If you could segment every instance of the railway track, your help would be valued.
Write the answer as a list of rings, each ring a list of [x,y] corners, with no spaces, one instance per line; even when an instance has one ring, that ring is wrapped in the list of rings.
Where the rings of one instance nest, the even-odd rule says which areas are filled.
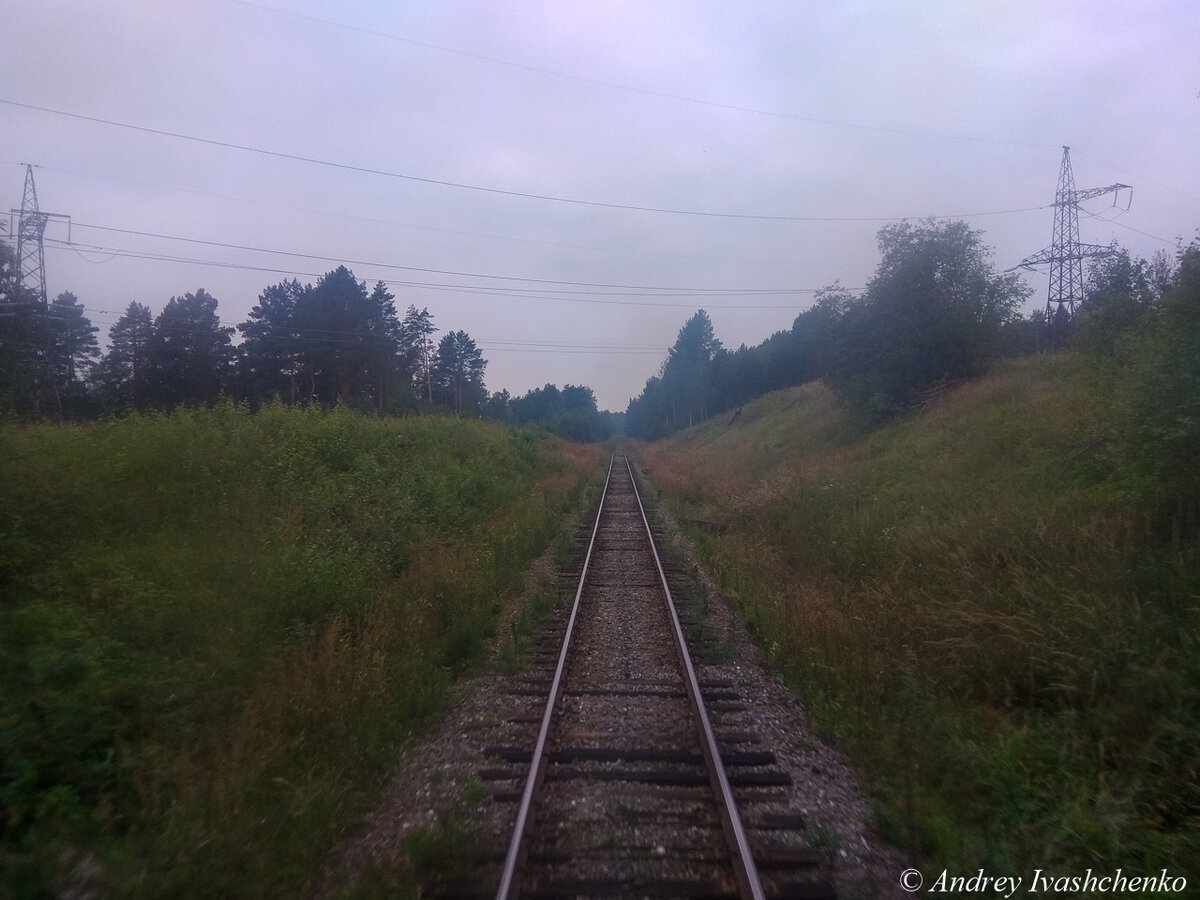
[[[485,749],[489,762],[479,773],[497,799],[515,804],[512,834],[502,860],[444,894],[461,896],[540,897],[834,898],[825,852],[809,847],[803,820],[787,808],[790,779],[739,720],[740,702],[735,682],[699,678],[678,609],[628,459],[614,455],[600,505],[581,556],[581,572],[565,622],[545,632],[562,640],[556,649],[544,644],[531,653],[531,666],[511,691],[531,701],[527,709],[512,718],[514,743]],[[481,891],[482,881],[494,885],[494,895]]]

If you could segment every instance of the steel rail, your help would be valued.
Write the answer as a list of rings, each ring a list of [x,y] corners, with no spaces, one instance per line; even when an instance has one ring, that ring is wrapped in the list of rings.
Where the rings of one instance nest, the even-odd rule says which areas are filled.
[[[696,719],[700,741],[714,791],[720,799],[720,815],[722,826],[731,847],[734,866],[742,898],[764,900],[765,895],[723,764],[701,694],[694,667],[688,652],[681,625],[654,540],[652,531],[632,468],[626,455],[625,461],[658,574],[672,626],[677,653],[685,673],[687,691]]]
[[[611,459],[570,614],[546,706],[543,714],[537,739],[511,839],[496,894],[496,900],[515,900],[518,894],[515,876],[526,852],[525,839],[533,797],[541,784],[545,773],[545,750],[554,710],[561,696],[563,679],[578,611],[610,484],[616,454]]]

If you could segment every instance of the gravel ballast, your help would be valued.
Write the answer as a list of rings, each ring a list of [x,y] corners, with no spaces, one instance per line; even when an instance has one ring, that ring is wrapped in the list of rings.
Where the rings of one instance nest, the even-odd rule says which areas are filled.
[[[530,569],[524,594],[510,608],[484,674],[456,685],[448,712],[438,724],[400,750],[396,771],[360,829],[348,836],[329,861],[316,898],[336,897],[355,887],[365,872],[409,872],[405,878],[445,880],[461,874],[486,879],[504,853],[516,808],[511,798],[522,789],[519,781],[506,782],[493,770],[485,781],[479,773],[489,770],[488,748],[528,745],[545,700],[535,689],[541,678],[536,653],[540,635],[560,633],[574,588],[571,576],[560,577],[548,553]],[[724,729],[734,728],[758,735],[760,750],[774,754],[776,766],[788,772],[792,783],[783,798],[774,787],[768,801],[752,803],[748,816],[797,815],[804,820],[811,845],[821,847],[830,861],[830,877],[842,898],[895,898],[911,896],[899,887],[900,874],[908,865],[901,854],[877,837],[868,826],[869,808],[853,772],[842,754],[813,735],[799,700],[766,668],[762,654],[710,578],[692,561],[688,542],[668,516],[660,515],[658,524],[689,576],[689,591],[704,609],[703,622],[689,627],[689,641],[722,647],[719,662],[701,657],[696,670],[702,683],[733,686],[739,701],[723,711],[718,703],[711,713]],[[527,667],[507,676],[500,671],[501,645],[513,640],[510,626],[529,597],[550,590],[562,598],[557,611],[534,628],[534,652]],[[443,859],[415,859],[413,836],[441,836],[452,848],[461,844],[459,855]]]

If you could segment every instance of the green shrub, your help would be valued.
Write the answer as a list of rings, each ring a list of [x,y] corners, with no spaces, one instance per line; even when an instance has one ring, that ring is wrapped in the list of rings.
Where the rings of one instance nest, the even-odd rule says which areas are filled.
[[[1200,858],[1200,773],[1194,748],[1200,741],[1200,608],[1200,551],[1195,530],[1155,528],[1166,476],[1122,461],[1122,413],[1081,356],[1066,354],[1007,363],[997,374],[962,385],[922,414],[845,444],[840,414],[818,385],[770,396],[746,409],[739,429],[704,426],[643,451],[667,502],[692,529],[705,561],[763,643],[769,658],[804,698],[819,729],[842,740],[869,776],[887,833],[938,865],[964,871],[1093,866],[1152,873]]]
[[[477,663],[505,594],[520,584],[528,563],[547,543],[595,455],[570,451],[551,438],[515,434],[499,426],[449,419],[376,420],[349,412],[266,408],[256,415],[227,403],[210,410],[133,417],[89,426],[8,428],[0,432],[0,450],[7,462],[0,491],[0,881],[0,897],[52,892],[72,860],[94,855],[103,888],[115,896],[255,896],[299,893],[314,879],[320,859],[378,784],[405,736],[438,710],[451,679]]]

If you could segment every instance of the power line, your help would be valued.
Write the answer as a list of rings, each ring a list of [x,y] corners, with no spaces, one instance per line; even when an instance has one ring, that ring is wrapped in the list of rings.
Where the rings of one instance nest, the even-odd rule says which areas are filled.
[[[469,237],[606,253],[723,262],[736,262],[758,264],[774,264],[781,260],[674,253],[634,248],[604,247],[465,230],[372,217],[292,205],[258,199],[158,184],[49,166],[39,166],[47,170],[88,178],[104,180],[150,188],[261,206],[355,221]],[[878,221],[892,221],[882,218]]]
[[[482,338],[475,341],[480,348],[495,352],[576,353],[631,355],[659,355],[667,352],[665,347],[654,345],[639,345],[561,341],[528,341]],[[326,343],[363,345],[394,343],[393,338],[387,334],[285,326],[265,328],[265,334],[276,337],[303,336],[305,340]],[[125,314],[114,310],[84,306],[85,312],[119,317]],[[227,321],[217,320],[222,327],[238,327]]]
[[[806,221],[804,217],[773,216],[682,210],[559,197],[429,178],[272,150],[128,123],[0,98],[0,103],[54,115],[161,136],[297,162],[445,187],[530,199],[594,207],[701,217],[785,221]]]
[[[1181,195],[1195,201],[1200,201],[1199,197],[1183,189],[1176,186],[1170,185],[1152,178],[1148,178],[1135,172],[1131,174],[1141,181],[1149,182],[1167,190]],[[1120,171],[1124,168],[1119,165],[1105,160],[1088,153],[1076,149],[1076,154],[1096,161],[1116,170]],[[1155,237],[1152,234],[1147,236]]]
[[[161,190],[167,190],[288,210],[370,223],[417,229],[464,236],[590,251],[720,262],[739,262],[759,264],[769,264],[783,262],[777,260],[674,253],[625,248],[601,247],[452,229],[296,206],[269,201],[163,185],[54,167],[42,166],[48,170],[80,176],[136,185]],[[1042,206],[1016,209],[924,216],[812,217],[808,221],[829,223],[897,222],[915,219],[956,220],[1045,210],[1051,206]],[[169,235],[155,235],[144,232],[130,232],[171,239],[187,240]]]
[[[539,300],[549,302],[564,302],[668,308],[692,309],[702,303],[705,308],[712,309],[759,310],[795,310],[796,303],[776,304],[748,303],[712,303],[710,297],[700,297],[688,303],[674,303],[646,300],[597,299],[594,295],[574,296],[560,296],[545,294],[533,294],[528,292],[508,293],[486,288],[480,288],[417,284],[401,282],[390,282],[400,286],[410,286],[424,289],[445,290],[449,292],[503,297],[509,299]],[[824,288],[803,288],[788,292],[798,294],[817,294]],[[687,295],[673,294],[664,296],[682,297]],[[862,288],[846,289],[855,293]]]
[[[690,295],[697,298],[690,302],[678,303],[648,300],[613,299],[602,293],[594,294],[579,292],[579,296],[558,296],[571,291],[560,291],[553,293],[539,293],[534,289],[526,289],[472,286],[387,279],[378,279],[388,286],[500,297],[511,300],[530,300],[666,308],[693,308],[700,301],[706,308],[749,310],[795,309],[796,304],[723,304],[710,302],[713,297],[746,295],[753,292],[705,293],[696,291]],[[229,269],[251,271],[320,279],[325,273],[305,272],[292,269],[233,263],[91,245],[70,244],[60,241],[47,241],[48,246],[72,250],[78,254],[84,252],[101,252],[120,257]],[[824,288],[778,289],[777,294],[815,294]],[[635,296],[687,297],[689,293],[677,292],[662,294],[639,294]]]
[[[74,228],[87,228],[121,234],[177,241],[219,248],[293,257],[302,259],[350,265],[402,270],[429,274],[532,284],[547,284],[556,286],[555,290],[562,293],[564,288],[601,288],[611,291],[635,291],[641,293],[689,294],[698,296],[715,295],[772,295],[813,292],[819,289],[773,288],[706,288],[671,286],[637,285],[563,280],[446,270],[375,261],[356,260],[309,253],[268,248],[139,230],[76,222]],[[524,287],[513,289],[493,287],[493,290],[517,290],[531,293],[539,289]],[[97,251],[112,249],[96,247]]]
[[[482,339],[482,341],[490,344],[524,346],[541,346],[561,349],[568,348],[604,349],[623,350],[634,350],[650,352],[664,352],[666,348],[660,345],[632,345],[625,343],[616,344],[612,343],[602,344],[571,341],[539,341],[488,339]]]
[[[821,288],[748,288],[736,287],[706,288],[675,286],[637,285],[576,281],[448,270],[376,261],[361,260],[203,239],[143,230],[76,222],[74,228],[86,228],[120,234],[189,243],[225,249],[284,256],[338,264],[402,270],[429,274],[532,284],[552,284],[556,292],[561,293],[567,288],[604,288],[610,293],[614,291],[634,291],[641,295],[647,293],[689,294],[699,296],[756,295],[780,295],[818,292]],[[64,243],[64,247],[131,256],[142,251]],[[492,286],[489,290],[498,291],[510,290],[531,293],[541,289],[525,287],[507,288]],[[187,261],[183,258],[148,253],[147,258]],[[246,269],[288,273],[292,270],[250,266]],[[408,282],[397,282],[415,286],[444,287],[441,283],[423,284]],[[225,264],[233,268],[241,268],[239,264]],[[312,273],[294,273],[308,276]]]
[[[339,162],[160,129],[0,98],[0,103],[34,111],[227,149],[365,174],[445,187],[521,198],[591,207],[694,217],[740,220],[794,222],[864,222],[895,221],[908,217],[857,217],[793,216],[689,210],[562,197],[448,181]],[[995,215],[1042,210],[1046,206],[1004,210],[971,214],[975,216]],[[934,218],[960,218],[964,216]]]
[[[1054,146],[1050,144],[923,131],[826,119],[703,99],[539,67],[403,37],[398,35],[242,0],[230,0],[240,5],[333,27],[511,68],[684,103],[832,127],[957,141],[1043,148]]]
[[[591,349],[562,347],[534,348],[500,347],[491,346],[492,342],[482,339],[476,343],[481,350],[486,350],[490,353],[501,352],[510,352],[552,354],[620,355],[629,355],[644,356],[648,355],[659,356],[665,355],[667,350],[663,348],[652,350]]]
[[[1081,207],[1080,212],[1089,217],[1095,219],[1099,219],[1104,222],[1153,239],[1168,245],[1175,243],[1174,241],[1150,233],[1125,224],[1114,218],[1110,219],[1091,212]]]

